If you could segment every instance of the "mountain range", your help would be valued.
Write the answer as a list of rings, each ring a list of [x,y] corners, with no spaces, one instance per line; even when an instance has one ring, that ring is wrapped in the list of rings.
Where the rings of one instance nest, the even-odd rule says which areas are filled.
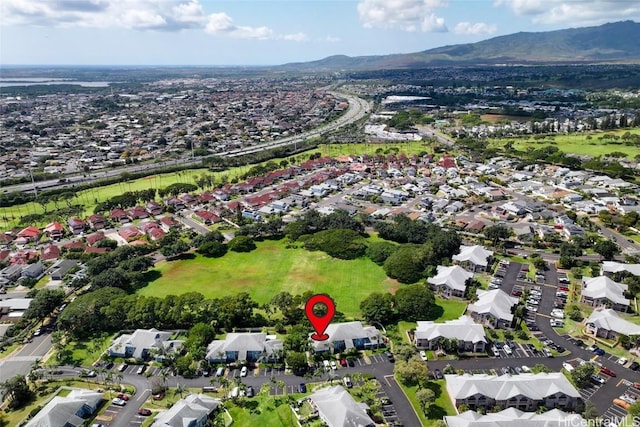
[[[510,64],[566,64],[611,62],[622,63],[640,63],[640,23],[632,21],[622,21],[598,26],[574,28],[545,32],[523,32],[497,37],[474,43],[445,46],[415,53],[351,57],[343,55],[332,56],[316,61],[285,64],[281,68],[300,71],[332,71],[396,69],[411,69],[435,66],[456,65],[460,66]]]

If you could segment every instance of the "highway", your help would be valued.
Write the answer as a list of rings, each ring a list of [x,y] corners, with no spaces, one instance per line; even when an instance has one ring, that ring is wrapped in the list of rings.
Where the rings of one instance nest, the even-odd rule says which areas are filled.
[[[349,104],[347,111],[336,120],[299,135],[284,138],[274,141],[249,147],[212,154],[206,157],[235,157],[303,142],[308,139],[318,137],[324,133],[332,131],[363,118],[371,111],[372,107],[371,103],[356,96],[339,92],[329,92],[339,99],[345,99]],[[60,178],[35,183],[35,189],[33,183],[19,184],[2,188],[4,193],[15,192],[33,192],[37,190],[45,190],[61,188],[72,188],[76,186],[118,176],[124,173],[133,173],[180,165],[187,166],[201,163],[204,157],[193,158],[187,157],[178,159],[162,161],[157,163],[134,165],[82,174],[64,175],[65,182],[60,182]]]

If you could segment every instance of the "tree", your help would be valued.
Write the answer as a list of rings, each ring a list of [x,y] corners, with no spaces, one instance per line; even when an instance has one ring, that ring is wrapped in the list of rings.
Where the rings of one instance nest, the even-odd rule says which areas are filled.
[[[426,388],[421,388],[416,393],[416,398],[422,410],[425,415],[429,413],[430,406],[435,402],[435,394],[432,389]]]
[[[31,400],[34,396],[34,394],[29,387],[26,377],[23,375],[17,375],[0,384],[0,388],[6,393],[9,399],[8,407],[12,409],[21,408]]]
[[[420,284],[405,286],[398,289],[395,296],[396,303],[395,307],[401,320],[409,321],[426,320],[434,320],[437,316],[438,305],[436,305],[434,296],[431,290]]]
[[[423,273],[425,266],[425,253],[422,247],[411,245],[402,246],[389,256],[384,263],[384,269],[386,274],[391,278],[396,279],[402,283],[414,283],[423,277]]]
[[[24,314],[24,318],[29,319],[42,319],[44,322],[44,318],[48,315],[57,307],[61,304],[64,299],[64,293],[62,290],[52,289],[42,289],[37,292]]]
[[[198,248],[197,252],[201,254],[206,257],[212,258],[216,258],[221,257],[225,255],[227,251],[227,245],[224,244],[217,241],[211,241],[205,243]]]
[[[374,242],[370,243],[366,251],[366,255],[374,262],[379,265],[383,265],[387,258],[398,249],[399,246],[387,241],[383,241],[379,242]]]
[[[498,247],[498,243],[505,240],[510,237],[511,233],[510,229],[502,225],[495,225],[484,228],[483,234],[486,238],[492,242],[492,247]]]
[[[573,369],[570,374],[573,381],[576,386],[580,388],[584,388],[590,385],[590,376],[595,373],[595,366],[590,363],[586,363]]]
[[[168,258],[174,258],[188,251],[190,248],[189,244],[181,240],[177,240],[176,242],[172,244],[167,246],[163,246],[160,250],[161,254]]]
[[[428,374],[427,364],[418,356],[416,355],[407,361],[401,359],[397,360],[393,371],[400,381],[409,386],[419,384],[427,380]]]
[[[283,343],[283,347],[285,351],[290,352],[299,353],[303,353],[309,349],[309,334],[306,327],[302,325],[296,325],[291,328],[289,332],[284,338]]]
[[[211,325],[203,322],[195,324],[189,331],[187,338],[184,343],[186,348],[194,355],[204,356],[204,351],[206,347],[215,337],[215,331]]]
[[[552,370],[545,365],[543,364],[535,364],[531,369],[533,374],[545,372],[548,373],[552,372]]]
[[[250,237],[246,236],[235,236],[230,242],[229,240],[228,246],[229,250],[236,252],[250,252],[256,248],[254,241]]]
[[[393,307],[394,299],[392,294],[372,293],[360,303],[360,309],[362,312],[363,319],[369,323],[378,322],[384,324],[390,324],[394,318]]]
[[[287,366],[292,370],[295,375],[299,375],[307,371],[308,366],[307,361],[306,354],[301,352],[289,352],[285,359]]]
[[[594,403],[590,400],[586,400],[583,413],[583,417],[587,420],[594,420],[598,417],[599,413]]]
[[[310,236],[305,236],[304,245],[307,250],[320,250],[335,258],[344,259],[355,259],[363,255],[366,249],[366,244],[363,238],[358,232],[347,229],[330,229],[318,232]]]
[[[629,414],[634,419],[638,419],[639,416],[640,418],[640,401],[637,401],[637,402],[631,405],[627,410]]]
[[[594,247],[594,251],[600,255],[606,260],[611,260],[616,254],[620,253],[620,247],[616,243],[608,239],[604,239],[596,243]]]

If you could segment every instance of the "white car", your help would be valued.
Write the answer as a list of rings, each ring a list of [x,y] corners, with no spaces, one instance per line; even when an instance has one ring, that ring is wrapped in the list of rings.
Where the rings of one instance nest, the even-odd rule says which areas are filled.
[[[335,361],[331,361],[330,363],[331,369],[336,370],[337,368],[336,362]]]
[[[246,377],[248,373],[248,370],[246,366],[243,366],[240,373],[241,377]]]
[[[503,347],[503,351],[508,355],[512,355],[512,351],[510,347],[508,345],[504,345]]]
[[[564,319],[564,313],[563,311],[558,309],[555,309],[551,311],[550,315],[553,317],[559,318],[560,319]]]
[[[127,402],[124,400],[120,398],[114,398],[112,401],[113,404],[119,406],[125,406]]]
[[[427,356],[425,351],[423,350],[422,349],[419,353],[420,356],[423,361],[427,361]]]
[[[626,358],[622,357],[617,360],[617,363],[621,365],[625,365],[626,364],[628,360]]]
[[[532,372],[531,371],[531,367],[530,369],[527,365],[523,365],[521,368],[523,372],[528,373]]]

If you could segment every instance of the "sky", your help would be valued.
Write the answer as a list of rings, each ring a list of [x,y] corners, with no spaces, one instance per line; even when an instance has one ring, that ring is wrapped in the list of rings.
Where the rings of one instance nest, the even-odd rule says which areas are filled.
[[[417,52],[440,46],[473,42],[521,31],[534,32],[595,25],[624,20],[640,21],[640,0],[288,0],[0,0],[0,65],[270,65],[317,60],[336,54],[354,56]]]

